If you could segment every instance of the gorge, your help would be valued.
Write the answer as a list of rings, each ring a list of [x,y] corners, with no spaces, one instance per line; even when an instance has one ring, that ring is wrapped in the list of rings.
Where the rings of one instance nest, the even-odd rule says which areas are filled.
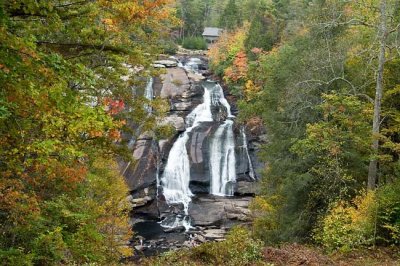
[[[142,251],[156,251],[172,249],[212,240],[223,239],[227,230],[236,224],[250,222],[249,202],[257,192],[257,173],[262,167],[255,155],[261,135],[258,128],[256,133],[235,122],[236,107],[232,95],[225,96],[223,89],[219,83],[208,79],[207,61],[205,57],[190,58],[181,56],[178,60],[174,58],[157,61],[157,66],[165,64],[166,72],[161,78],[150,79],[143,95],[150,100],[153,96],[169,99],[171,107],[169,114],[160,122],[174,126],[177,133],[171,139],[157,140],[143,132],[132,149],[136,162],[125,166],[124,174],[131,189],[130,201],[133,207],[132,220],[136,235],[135,249]],[[170,61],[177,61],[173,65]]]

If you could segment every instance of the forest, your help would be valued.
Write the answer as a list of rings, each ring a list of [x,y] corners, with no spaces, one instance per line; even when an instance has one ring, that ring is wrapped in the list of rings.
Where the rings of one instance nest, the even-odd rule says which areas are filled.
[[[157,97],[151,101],[128,88],[144,88],[148,79],[164,73],[152,64],[160,54],[175,54],[181,45],[196,49],[207,49],[202,34],[204,27],[223,28],[223,34],[206,51],[211,72],[237,101],[238,121],[249,127],[255,125],[265,128],[267,139],[256,156],[265,164],[259,183],[261,189],[250,204],[252,223],[232,229],[224,242],[209,242],[190,249],[182,249],[139,261],[143,265],[399,265],[400,258],[400,0],[175,0],[0,0],[0,265],[134,265],[139,262],[130,260],[135,252],[128,242],[135,234],[129,222],[131,208],[126,199],[130,192],[118,165],[119,160],[132,160],[126,135],[136,140],[143,131],[150,132],[157,141],[173,134],[171,128],[158,122],[169,110],[168,100]]]

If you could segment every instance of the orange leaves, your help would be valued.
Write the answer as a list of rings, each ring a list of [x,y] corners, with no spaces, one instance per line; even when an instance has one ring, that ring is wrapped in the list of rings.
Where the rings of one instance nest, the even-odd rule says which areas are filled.
[[[123,100],[114,100],[110,98],[105,98],[103,101],[103,103],[105,107],[107,112],[112,115],[115,115],[121,112],[125,108],[125,104]]]
[[[121,132],[119,130],[113,129],[114,130],[110,130],[108,134],[111,139],[117,141],[121,140]]]
[[[105,26],[107,30],[115,32],[118,32],[119,31],[118,27],[113,19],[109,18],[105,18],[107,19],[103,19],[102,22]]]
[[[246,37],[248,26],[246,25],[239,29],[234,32],[224,32],[219,39],[218,42],[211,46],[209,50],[208,55],[210,59],[212,69],[213,68],[218,67],[219,64],[231,63],[231,60],[236,56],[238,52],[242,51],[244,48],[244,41]]]
[[[116,30],[119,27],[125,26],[133,23],[147,23],[151,21],[156,21],[161,20],[168,19],[172,18],[171,11],[167,6],[174,1],[168,0],[149,0],[137,1],[122,0],[118,1],[100,1],[101,5],[108,10],[113,10],[110,12],[114,17],[103,19],[103,23],[112,29]]]
[[[225,71],[225,77],[223,78],[236,82],[245,78],[247,74],[248,68],[248,60],[246,55],[244,51],[239,51],[236,55],[234,60],[232,66],[227,68]]]

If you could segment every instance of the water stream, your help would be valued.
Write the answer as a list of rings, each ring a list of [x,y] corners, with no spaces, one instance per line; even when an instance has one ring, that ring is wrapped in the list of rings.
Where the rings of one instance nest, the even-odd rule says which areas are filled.
[[[235,165],[235,144],[233,130],[233,117],[230,110],[230,106],[224,96],[222,88],[218,83],[208,81],[203,83],[204,92],[203,99],[203,103],[199,104],[186,118],[186,131],[181,134],[175,142],[169,154],[168,160],[163,174],[161,178],[161,182],[163,189],[163,193],[167,203],[170,205],[183,204],[184,216],[171,221],[171,219],[162,223],[163,226],[168,227],[184,226],[186,229],[190,228],[190,219],[188,219],[190,202],[193,195],[189,188],[190,178],[190,161],[187,149],[187,143],[190,138],[190,133],[198,127],[201,123],[212,122],[220,124],[211,138],[208,158],[210,158],[210,194],[221,196],[232,196],[234,191],[234,183],[236,178]],[[216,121],[222,112],[226,112],[226,119],[223,121]],[[218,112],[217,114],[212,112]]]

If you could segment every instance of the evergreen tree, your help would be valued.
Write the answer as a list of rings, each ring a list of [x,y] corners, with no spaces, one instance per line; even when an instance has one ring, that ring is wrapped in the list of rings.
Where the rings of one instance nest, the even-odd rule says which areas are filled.
[[[219,25],[222,28],[226,29],[230,31],[235,29],[242,24],[242,22],[241,15],[235,0],[229,0],[220,18]]]
[[[246,50],[249,51],[253,48],[260,48],[264,50],[264,51],[268,51],[272,49],[273,45],[277,42],[278,38],[278,27],[273,16],[266,11],[265,8],[260,8],[256,13],[256,14],[252,20],[245,44]]]

